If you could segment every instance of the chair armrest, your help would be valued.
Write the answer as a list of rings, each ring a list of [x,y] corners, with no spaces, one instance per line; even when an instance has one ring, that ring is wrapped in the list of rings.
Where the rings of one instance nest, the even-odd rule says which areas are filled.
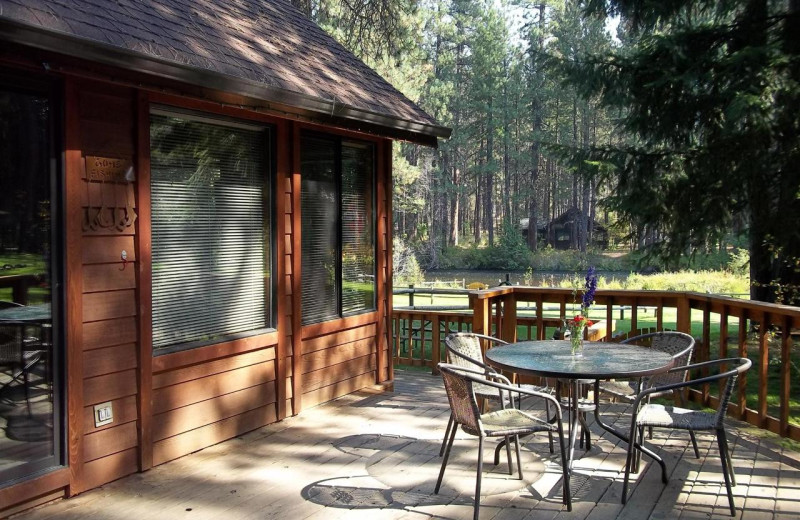
[[[463,368],[450,364],[440,363],[440,367],[444,366],[450,369],[463,373],[464,377],[476,383],[478,383],[498,389],[500,391],[505,391],[532,397],[539,397],[552,403],[556,407],[556,411],[559,421],[561,418],[561,409],[560,404],[557,399],[551,395],[546,393],[529,390],[514,386],[510,384],[499,383],[486,378],[482,372]],[[504,376],[497,374],[504,378]]]
[[[634,409],[638,409],[640,402],[652,393],[669,391],[708,383],[727,378],[744,372],[749,369],[753,362],[746,358],[726,358],[673,368],[668,372],[677,372],[718,365],[725,363],[738,364],[736,368],[721,373],[692,380],[647,388],[639,393],[634,403]]]
[[[496,337],[475,333],[471,333],[472,335],[481,339],[482,339],[493,342],[503,345],[507,345],[509,343]]]

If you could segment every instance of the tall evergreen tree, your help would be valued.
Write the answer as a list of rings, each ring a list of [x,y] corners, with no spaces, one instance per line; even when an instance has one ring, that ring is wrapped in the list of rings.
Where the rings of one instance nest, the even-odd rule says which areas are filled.
[[[602,161],[614,166],[612,206],[631,222],[659,232],[663,239],[652,245],[652,252],[672,261],[689,252],[705,251],[728,232],[736,215],[745,214],[749,220],[752,299],[800,303],[800,159],[800,2],[792,1],[745,0],[673,0],[665,3],[646,0],[589,0],[585,14],[589,17],[619,14],[625,45],[602,55],[587,54],[564,64],[572,84],[579,86],[586,97],[597,96],[605,107],[622,111],[620,127],[629,137],[623,145],[598,147],[585,154],[572,154],[579,162]]]

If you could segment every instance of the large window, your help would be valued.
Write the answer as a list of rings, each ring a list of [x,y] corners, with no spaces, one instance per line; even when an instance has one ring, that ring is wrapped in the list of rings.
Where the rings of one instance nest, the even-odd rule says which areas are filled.
[[[26,478],[62,463],[62,444],[64,432],[62,426],[61,379],[63,372],[63,344],[61,332],[61,307],[62,235],[60,196],[62,186],[57,157],[58,116],[60,112],[49,84],[37,84],[31,75],[7,77],[0,72],[0,212],[0,269],[2,276],[0,287],[0,489],[13,481]]]
[[[216,342],[256,333],[270,327],[272,322],[270,259],[270,187],[269,132],[267,128],[203,118],[191,115],[154,111],[151,118],[152,280],[152,323],[154,352],[166,352]]]
[[[369,144],[308,133],[301,141],[302,216],[302,323],[312,323],[368,311],[375,309],[375,226],[374,203],[374,148]]]

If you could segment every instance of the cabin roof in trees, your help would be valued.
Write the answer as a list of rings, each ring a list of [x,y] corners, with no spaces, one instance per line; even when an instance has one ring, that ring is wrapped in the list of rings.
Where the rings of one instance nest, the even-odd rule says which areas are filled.
[[[550,226],[561,224],[562,225],[574,222],[579,216],[581,212],[576,208],[573,207],[563,213],[549,222],[541,221],[538,224],[538,228],[539,232],[543,232]],[[529,227],[529,218],[522,218],[519,222],[519,229],[522,231],[527,231]],[[594,230],[606,231],[606,228],[595,220],[594,225]]]
[[[286,0],[1,0],[0,5],[0,39],[139,73],[165,78],[209,90],[240,96],[252,103],[251,108],[284,113],[326,124],[342,126],[435,146],[437,138],[448,138],[451,130],[441,125],[335,40]],[[46,68],[57,64],[43,64]]]
[[[561,225],[569,225],[579,220],[582,214],[582,213],[578,208],[572,207],[557,217],[552,220],[547,224],[548,226]],[[595,220],[594,219],[593,224],[595,230],[606,231],[606,228]],[[588,223],[588,216],[587,221]]]

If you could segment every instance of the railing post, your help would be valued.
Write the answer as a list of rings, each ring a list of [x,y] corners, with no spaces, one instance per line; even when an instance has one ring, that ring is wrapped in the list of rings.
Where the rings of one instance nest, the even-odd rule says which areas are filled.
[[[517,341],[517,305],[516,296],[513,292],[505,296],[504,300],[504,313],[502,325],[503,325],[503,330],[501,331],[501,339],[512,344]]]
[[[413,284],[409,284],[409,288],[411,291],[409,294],[409,306],[412,310],[414,307],[414,291],[415,285]]]
[[[438,365],[441,361],[441,352],[440,329],[440,318],[438,314],[433,314],[431,327],[432,333],[432,375],[439,375]]]
[[[677,304],[677,320],[676,327],[679,332],[683,332],[691,335],[691,308],[689,302],[688,295],[682,294],[678,297]]]
[[[479,299],[479,298],[473,296],[469,296],[473,303],[473,316],[472,333],[488,335],[490,334],[490,299],[486,298]]]

